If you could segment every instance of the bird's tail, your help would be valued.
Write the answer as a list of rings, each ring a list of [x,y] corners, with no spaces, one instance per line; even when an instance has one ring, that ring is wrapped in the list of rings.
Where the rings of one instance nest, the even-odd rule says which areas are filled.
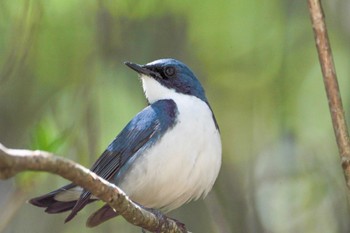
[[[110,219],[119,215],[119,213],[117,212],[107,204],[104,205],[104,206],[95,212],[91,215],[89,217],[86,223],[86,226],[89,227],[93,227],[97,226],[106,221]]]
[[[76,200],[66,201],[66,202],[55,200],[56,195],[76,187],[74,184],[70,184],[65,186],[46,194],[41,196],[30,199],[29,202],[30,203],[34,205],[39,207],[46,208],[45,211],[46,212],[51,214],[64,212],[70,210],[75,206]]]
[[[46,213],[53,214],[65,212],[71,210],[71,212],[65,220],[67,222],[74,218],[79,211],[86,205],[92,202],[98,200],[94,198],[90,198],[91,194],[78,186],[74,184],[69,184],[47,194],[37,197],[30,199],[28,202],[36,206],[44,208]],[[110,219],[119,215],[119,214],[107,204],[92,214],[88,219],[86,225],[89,227],[94,227]]]
[[[80,195],[81,191],[79,187],[74,184],[69,184],[47,194],[37,197],[30,199],[29,202],[33,205],[44,208],[46,213],[53,214],[65,212],[71,210],[75,207]],[[72,219],[81,208],[80,207],[78,211],[73,211],[66,220],[66,222]],[[91,198],[85,205],[95,200]]]

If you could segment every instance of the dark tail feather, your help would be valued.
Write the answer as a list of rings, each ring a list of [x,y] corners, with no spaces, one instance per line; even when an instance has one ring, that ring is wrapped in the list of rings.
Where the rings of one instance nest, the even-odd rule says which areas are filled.
[[[87,191],[84,190],[80,197],[76,202],[71,212],[65,220],[65,223],[69,221],[75,217],[79,211],[85,207],[88,204],[92,202],[98,200],[96,199],[90,199],[91,195],[91,193]]]
[[[45,212],[52,214],[59,213],[67,211],[72,210],[68,217],[64,220],[67,222],[74,218],[79,211],[88,204],[92,202],[98,200],[96,199],[90,199],[91,194],[88,192],[84,191],[78,200],[71,201],[65,202],[55,200],[55,196],[59,193],[70,189],[76,187],[76,185],[74,184],[70,184],[44,195],[30,199],[29,202],[30,203],[36,206],[46,208]]]
[[[104,206],[95,212],[91,215],[89,217],[86,223],[86,226],[89,227],[93,227],[97,226],[102,223],[110,219],[119,215],[118,213],[107,204],[104,205]]]
[[[53,214],[59,213],[67,211],[72,210],[71,214],[69,215],[65,221],[66,222],[70,221],[77,213],[80,210],[87,204],[93,201],[95,201],[95,199],[84,199],[83,204],[80,199],[75,201],[71,201],[65,202],[55,200],[55,195],[63,191],[69,190],[70,189],[76,187],[76,185],[74,184],[69,184],[65,186],[44,195],[30,199],[29,202],[30,203],[36,206],[46,208],[45,211],[46,213]],[[76,205],[79,204],[78,206]]]
[[[76,202],[77,201],[65,202],[61,202],[57,201],[46,208],[45,211],[46,213],[53,214],[65,212],[70,210],[75,206]]]
[[[54,199],[55,195],[61,192],[72,188],[76,186],[77,185],[71,184],[70,184],[44,195],[30,199],[29,202],[33,205],[40,207],[46,208],[44,212],[51,213],[59,213],[67,211],[72,209],[77,201],[63,202],[61,202]]]

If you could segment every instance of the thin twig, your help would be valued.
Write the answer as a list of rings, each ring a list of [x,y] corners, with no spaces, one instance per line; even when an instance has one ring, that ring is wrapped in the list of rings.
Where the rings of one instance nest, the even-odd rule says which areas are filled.
[[[337,143],[342,166],[348,188],[350,188],[350,146],[349,135],[347,127],[343,108],[338,84],[331,48],[329,40],[322,7],[319,0],[308,0],[309,10],[311,18],[320,63],[323,75],[323,78],[328,100],[332,121]]]
[[[150,211],[145,209],[131,201],[125,194],[125,193],[113,184],[108,182],[86,168],[72,161],[52,154],[44,151],[35,151],[27,150],[9,149],[0,144],[0,179],[7,179],[14,176],[18,173],[24,171],[45,171],[59,175],[88,190],[95,196],[108,204],[124,217],[128,222],[153,232],[157,232],[182,233],[187,232],[184,225],[159,213],[156,214]]]

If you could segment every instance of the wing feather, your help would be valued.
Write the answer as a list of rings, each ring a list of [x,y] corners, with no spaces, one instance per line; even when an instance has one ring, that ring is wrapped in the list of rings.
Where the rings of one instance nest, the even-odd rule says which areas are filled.
[[[166,131],[175,125],[178,111],[175,102],[172,100],[159,100],[146,108],[134,117],[102,154],[98,160],[92,165],[91,170],[101,177],[112,182],[115,177],[124,165],[134,156],[141,154],[137,152],[146,150],[162,137]],[[67,221],[71,220],[89,201],[92,194],[88,191],[84,190],[76,204],[72,210],[71,214],[67,217]]]

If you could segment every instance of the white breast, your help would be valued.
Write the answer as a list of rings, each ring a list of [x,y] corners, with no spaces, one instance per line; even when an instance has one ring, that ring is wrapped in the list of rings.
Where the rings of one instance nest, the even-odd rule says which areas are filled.
[[[151,78],[143,77],[143,83],[146,95],[148,99],[151,103],[159,99],[173,99],[177,105],[179,113],[178,118],[178,122],[170,132],[165,134],[158,143],[153,146],[135,161],[128,171],[123,180],[119,185],[129,196],[134,201],[150,208],[161,208],[166,211],[174,209],[192,199],[197,199],[201,196],[205,196],[211,189],[217,177],[221,164],[221,141],[219,133],[215,126],[212,116],[212,112],[206,103],[196,97],[177,93],[162,86],[157,82]],[[150,91],[154,86],[158,91]]]

